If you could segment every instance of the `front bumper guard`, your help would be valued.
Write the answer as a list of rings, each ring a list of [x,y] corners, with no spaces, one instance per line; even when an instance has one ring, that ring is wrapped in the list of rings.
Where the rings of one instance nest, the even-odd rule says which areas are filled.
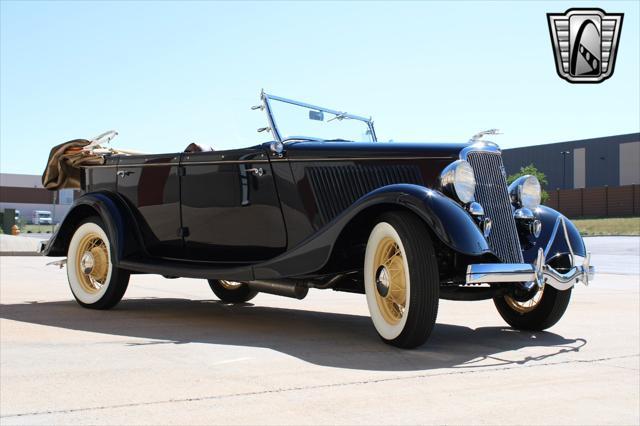
[[[540,248],[535,262],[531,264],[508,264],[504,263],[486,264],[472,264],[467,267],[466,284],[503,283],[535,283],[539,288],[547,284],[559,290],[567,290],[579,282],[583,282],[586,286],[594,276],[595,268],[590,265],[590,252],[584,259],[582,265],[574,266],[567,272],[562,273],[545,263],[544,251]]]

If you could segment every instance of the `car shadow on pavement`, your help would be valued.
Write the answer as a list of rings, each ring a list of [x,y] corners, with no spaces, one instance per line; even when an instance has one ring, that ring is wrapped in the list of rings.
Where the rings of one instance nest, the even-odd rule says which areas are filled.
[[[269,348],[317,365],[364,370],[401,371],[413,371],[443,368],[476,368],[523,364],[557,356],[569,352],[576,352],[586,345],[586,340],[581,338],[569,339],[550,332],[520,332],[504,327],[485,327],[474,329],[457,325],[437,324],[427,344],[415,350],[401,350],[384,344],[378,337],[368,317],[355,315],[256,306],[252,304],[230,305],[212,300],[194,300],[167,298],[124,299],[113,311],[85,310],[72,301],[12,304],[0,304],[0,318],[28,323],[103,334],[132,337],[137,340],[122,343],[128,345],[204,343],[209,344],[247,346]]]

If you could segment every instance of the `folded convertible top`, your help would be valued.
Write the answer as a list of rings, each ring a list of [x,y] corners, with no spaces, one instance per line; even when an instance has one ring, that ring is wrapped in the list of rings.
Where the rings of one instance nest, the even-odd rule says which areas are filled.
[[[51,190],[56,190],[66,188],[80,189],[81,166],[100,165],[104,163],[104,157],[96,154],[91,150],[83,150],[84,147],[88,146],[91,142],[85,139],[76,139],[58,145],[52,148],[45,170],[42,176],[42,183],[45,188]]]

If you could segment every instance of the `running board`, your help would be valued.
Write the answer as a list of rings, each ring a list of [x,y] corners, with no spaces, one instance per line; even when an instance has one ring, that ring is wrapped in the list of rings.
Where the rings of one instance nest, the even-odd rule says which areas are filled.
[[[253,265],[220,265],[212,266],[209,264],[202,264],[194,262],[161,259],[125,259],[118,262],[118,267],[129,271],[179,277],[209,279],[223,279],[233,281],[251,281],[255,279],[253,269]]]

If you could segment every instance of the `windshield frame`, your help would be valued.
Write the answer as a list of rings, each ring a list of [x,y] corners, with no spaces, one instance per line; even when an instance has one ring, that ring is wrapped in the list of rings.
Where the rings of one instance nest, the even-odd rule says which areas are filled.
[[[330,114],[344,118],[362,121],[362,122],[366,123],[370,131],[373,142],[377,142],[377,138],[374,127],[373,121],[371,117],[368,118],[364,117],[311,104],[282,97],[269,94],[263,91],[261,93],[261,100],[263,104],[263,108],[266,112],[269,124],[269,129],[276,141],[285,143],[289,141],[298,140],[313,140],[322,141],[325,139],[301,137],[299,139],[293,138],[288,138],[284,140],[278,130],[276,120],[274,118],[270,104],[270,100],[278,101],[298,106],[312,110],[322,111]]]

